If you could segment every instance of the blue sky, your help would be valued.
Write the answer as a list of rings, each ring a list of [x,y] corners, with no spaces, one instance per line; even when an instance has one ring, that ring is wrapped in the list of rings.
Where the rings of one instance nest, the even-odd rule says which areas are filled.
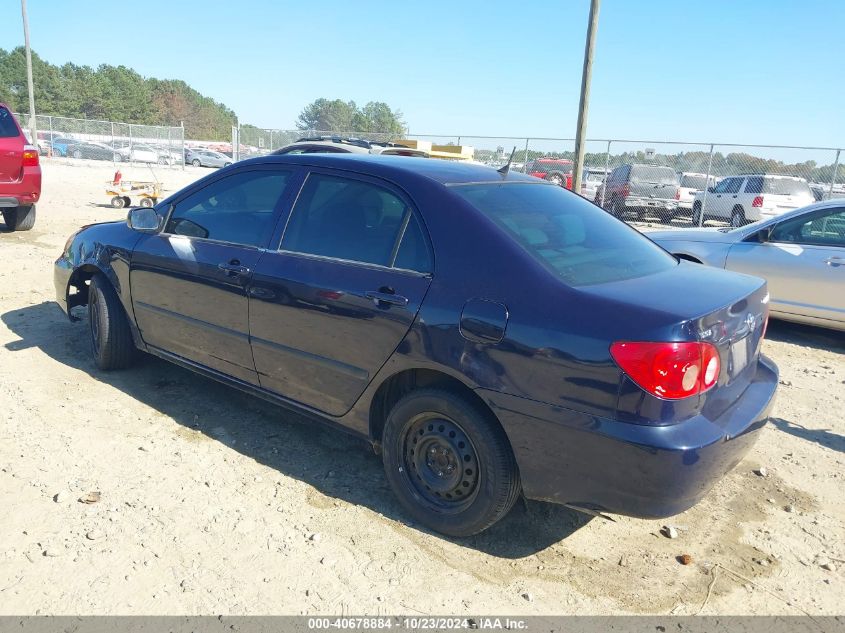
[[[147,76],[181,79],[237,111],[241,121],[267,127],[291,128],[304,105],[319,97],[384,101],[402,111],[412,133],[574,137],[589,0],[556,0],[534,3],[508,1],[287,1],[147,0],[143,2],[28,0],[32,47],[50,63],[124,64]],[[838,0],[750,0],[734,1],[603,0],[595,55],[588,137],[836,146],[845,146],[843,65],[840,49],[845,3]],[[23,43],[19,2],[7,0],[0,5],[0,47],[8,49]]]

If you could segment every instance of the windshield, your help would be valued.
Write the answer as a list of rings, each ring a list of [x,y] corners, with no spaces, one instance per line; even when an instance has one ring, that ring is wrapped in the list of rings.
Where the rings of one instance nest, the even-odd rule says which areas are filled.
[[[699,190],[704,190],[707,185],[707,176],[687,175],[682,175],[680,183],[681,187]]]
[[[804,181],[785,178],[765,178],[764,180],[762,193],[767,194],[796,195],[804,195],[813,196],[808,184]]]
[[[636,231],[581,197],[555,186],[521,183],[455,185],[452,190],[493,221],[532,256],[568,284],[574,286],[603,283],[645,276],[671,268],[678,264],[673,257]]]
[[[678,182],[675,172],[671,168],[641,165],[634,165],[631,171],[630,181],[672,185]]]

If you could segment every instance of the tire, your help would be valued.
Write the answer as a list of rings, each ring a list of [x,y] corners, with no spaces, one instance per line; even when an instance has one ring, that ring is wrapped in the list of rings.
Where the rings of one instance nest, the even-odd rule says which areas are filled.
[[[127,368],[132,364],[136,351],[127,317],[114,288],[104,275],[98,273],[93,276],[90,282],[88,297],[88,309],[92,348],[95,363],[99,369],[107,371]]]
[[[730,223],[731,227],[738,228],[746,225],[747,223],[745,216],[744,210],[740,207],[736,206],[732,211]]]
[[[125,198],[118,196],[114,196],[111,200],[111,206],[115,208],[122,208],[127,205],[125,205]]]
[[[167,165],[168,163],[168,159],[165,157],[164,156],[160,156],[158,159],[158,164],[161,165]]]
[[[703,226],[703,222],[701,218],[701,203],[697,202],[693,204],[692,219],[692,224],[695,226]]]
[[[36,218],[36,209],[35,205],[29,205],[25,206],[20,206],[13,208],[4,208],[2,211],[3,218],[7,227],[10,231],[26,231],[31,230],[34,226]]]
[[[82,158],[82,154],[80,150],[74,150],[72,153],[72,157],[75,159],[80,159]]]
[[[153,203],[152,199],[148,198],[142,198],[140,202],[140,206],[143,207],[148,208],[152,207],[154,203]]]
[[[122,162],[124,161],[124,157],[122,155],[118,153],[114,153],[113,157],[115,162]]]
[[[126,196],[123,197],[124,205],[126,207],[130,207],[131,205],[131,201],[130,197]]]
[[[195,167],[200,167],[201,165],[201,161],[198,159],[193,159],[191,162],[191,164]]]
[[[621,220],[624,215],[624,206],[621,210],[619,207],[618,198],[613,198],[611,202],[610,209],[611,214],[615,217]]]
[[[551,174],[546,177],[547,181],[558,186],[563,186],[564,181],[561,175],[557,174]]]
[[[506,515],[515,503],[521,488],[519,474],[509,442],[503,430],[490,415],[453,392],[439,389],[424,389],[408,393],[396,404],[388,415],[383,435],[383,460],[388,482],[401,503],[414,519],[431,529],[450,536],[461,537],[476,534],[488,528]]]
[[[223,167],[227,167],[232,165],[232,163],[230,162],[225,162],[223,166]]]

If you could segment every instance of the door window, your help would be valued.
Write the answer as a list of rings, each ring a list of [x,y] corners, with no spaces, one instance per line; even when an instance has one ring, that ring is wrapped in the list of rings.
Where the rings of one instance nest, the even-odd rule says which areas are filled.
[[[173,209],[165,228],[165,233],[221,241],[258,247],[264,245],[268,234],[272,229],[274,210],[290,177],[290,171],[242,171],[216,181],[178,202]]]
[[[411,211],[400,198],[384,188],[367,182],[321,174],[310,174],[291,215],[281,245],[282,250],[387,266],[391,266],[394,249],[406,213]]]
[[[433,264],[430,249],[423,230],[417,217],[414,213],[410,218],[398,250],[394,266],[398,268],[425,273],[432,272]]]
[[[725,193],[731,194],[738,193],[744,179],[742,178],[730,178],[726,180],[725,189]]]
[[[817,214],[812,217],[803,216],[781,222],[774,228],[770,239],[774,242],[784,242],[831,247],[845,247],[845,208],[836,208]]]

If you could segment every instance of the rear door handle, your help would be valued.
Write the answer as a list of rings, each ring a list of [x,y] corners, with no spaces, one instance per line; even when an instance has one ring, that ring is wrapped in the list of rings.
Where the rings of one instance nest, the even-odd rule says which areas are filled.
[[[822,261],[826,264],[833,267],[837,267],[842,266],[845,262],[841,257],[836,256],[832,256]]]
[[[247,275],[251,272],[249,268],[240,264],[239,260],[234,259],[227,263],[219,263],[217,268],[231,276],[240,276]]]
[[[373,300],[376,305],[380,305],[387,304],[405,307],[408,303],[408,298],[403,296],[381,291],[368,291],[364,293],[367,298]]]

